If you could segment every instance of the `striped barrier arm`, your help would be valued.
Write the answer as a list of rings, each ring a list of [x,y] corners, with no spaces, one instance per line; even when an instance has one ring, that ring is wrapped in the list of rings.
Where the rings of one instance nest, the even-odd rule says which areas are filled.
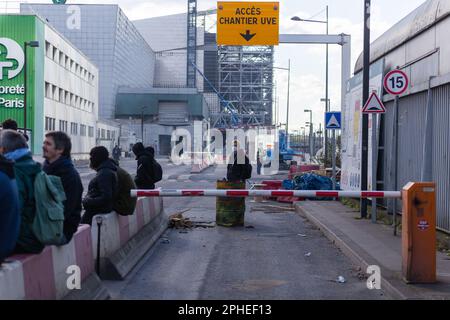
[[[203,190],[183,189],[172,190],[168,189],[159,189],[155,190],[131,190],[131,196],[134,197],[253,197],[257,196],[262,197],[290,197],[313,198],[396,198],[401,199],[401,191],[377,191],[373,192],[369,191],[307,191],[296,190],[294,191],[286,190],[225,190],[207,189]]]

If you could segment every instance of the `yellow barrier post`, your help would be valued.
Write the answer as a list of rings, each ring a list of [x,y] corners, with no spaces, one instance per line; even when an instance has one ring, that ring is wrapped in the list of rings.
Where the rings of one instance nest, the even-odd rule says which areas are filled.
[[[403,208],[402,225],[402,272],[404,281],[408,283],[436,283],[436,204],[435,183],[413,183],[411,182],[404,187],[402,193]]]

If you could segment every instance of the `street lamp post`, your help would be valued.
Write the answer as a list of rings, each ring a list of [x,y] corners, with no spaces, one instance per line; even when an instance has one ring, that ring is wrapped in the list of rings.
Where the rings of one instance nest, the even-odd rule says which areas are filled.
[[[144,141],[144,110],[148,107],[144,106],[143,106],[141,110],[141,129],[142,143],[145,144]]]
[[[31,48],[35,48],[39,47],[39,41],[30,41],[28,42],[24,42],[24,122],[23,120],[24,128],[24,133],[26,136],[27,132],[27,47],[30,46]]]
[[[288,82],[287,99],[287,107],[286,126],[286,133],[288,136],[289,132],[289,120],[290,102],[290,79],[291,69],[290,58],[288,61],[288,68],[278,67],[273,67],[273,69],[277,69],[284,70],[288,71]]]
[[[329,56],[329,46],[330,45],[326,44],[326,73],[325,96],[325,112],[329,112]],[[318,20],[304,19],[300,18],[297,16],[292,17],[291,19],[292,21],[305,22],[319,23],[326,24],[326,34],[329,35],[329,8],[327,4],[326,9],[326,21]],[[327,161],[328,157],[328,133],[329,132],[325,131],[325,162]]]
[[[310,113],[310,123],[309,121],[310,127],[309,143],[310,145],[310,156],[312,159],[313,155],[312,142],[313,136],[313,132],[314,128],[312,120],[312,110],[308,109],[305,109],[304,112],[306,113]]]

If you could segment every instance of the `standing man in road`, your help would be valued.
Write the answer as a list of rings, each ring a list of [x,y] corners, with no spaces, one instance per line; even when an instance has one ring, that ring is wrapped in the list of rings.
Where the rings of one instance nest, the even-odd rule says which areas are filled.
[[[143,144],[139,142],[133,146],[133,152],[136,156],[137,164],[137,173],[135,179],[136,186],[140,189],[155,189],[155,182],[159,180],[157,176],[161,176],[162,172],[156,172],[155,169],[154,148],[153,150],[148,148],[146,150]]]
[[[60,245],[64,245],[70,242],[79,225],[81,218],[82,205],[81,204],[83,188],[80,176],[75,168],[71,158],[71,150],[72,146],[70,137],[65,132],[50,132],[45,135],[45,139],[43,145],[43,156],[45,160],[43,167],[44,172],[49,175],[60,177],[66,196],[66,200],[64,203],[64,225],[63,236]]]
[[[239,147],[239,143],[235,140],[234,145],[235,150],[229,159],[229,163],[227,167],[227,180],[231,182],[236,182],[241,181],[245,182],[246,180],[251,178],[252,171],[252,167],[250,161],[245,152],[245,150]]]
[[[113,150],[113,158],[119,166],[119,164],[121,156],[121,148],[117,145],[116,145]]]
[[[257,152],[257,174],[260,175],[261,175],[262,161],[261,157],[261,153],[259,149]]]

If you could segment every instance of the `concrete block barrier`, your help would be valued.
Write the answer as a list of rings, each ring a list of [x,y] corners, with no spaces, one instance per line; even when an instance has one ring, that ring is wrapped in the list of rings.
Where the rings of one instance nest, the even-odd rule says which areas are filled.
[[[164,212],[162,198],[138,198],[135,214],[131,216],[121,216],[114,213],[102,215],[103,219],[100,236],[100,278],[110,280],[122,280],[133,268],[158,239],[168,226],[168,218]],[[97,251],[98,227],[94,216],[91,232],[93,242],[93,249],[92,253],[95,261],[97,257]]]
[[[95,273],[94,262],[92,258],[92,244],[90,226],[82,225],[69,244],[60,247],[52,246],[46,247],[42,253],[37,255],[26,254],[9,257],[0,267],[0,300],[45,300],[68,299],[84,299],[89,300],[106,299],[110,296]],[[73,271],[74,266],[79,271],[81,286],[79,290],[70,285],[76,283],[74,276],[78,271]]]

